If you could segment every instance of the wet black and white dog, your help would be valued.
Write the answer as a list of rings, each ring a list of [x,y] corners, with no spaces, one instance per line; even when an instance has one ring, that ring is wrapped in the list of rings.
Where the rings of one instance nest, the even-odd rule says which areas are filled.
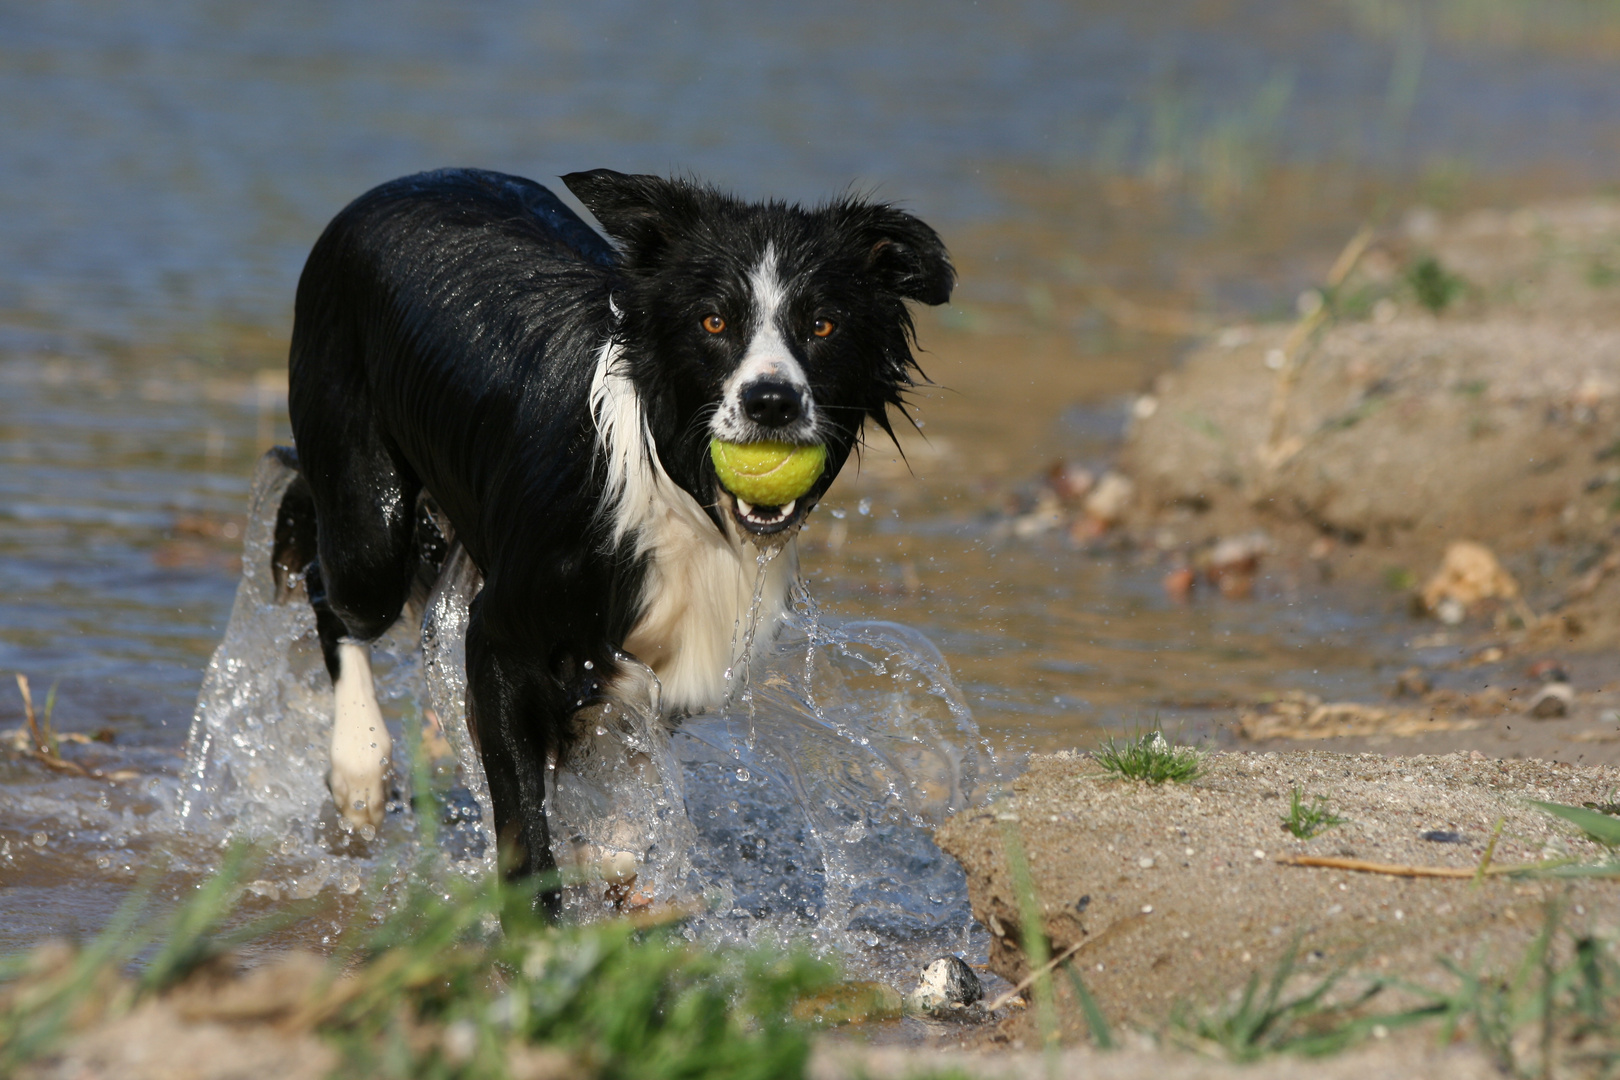
[[[553,868],[543,801],[547,756],[565,751],[578,707],[612,695],[622,650],[657,674],[666,711],[696,710],[720,701],[738,623],[747,614],[757,568],[748,543],[796,529],[843,465],[868,419],[888,430],[887,410],[912,382],[910,300],[939,305],[950,297],[955,273],[934,230],[890,206],[848,197],[816,209],[742,202],[693,183],[600,170],[562,178],[617,244],[612,247],[546,189],[524,179],[476,170],[442,170],[380,185],[342,210],[315,244],[298,285],[291,351],[290,408],[301,477],[288,491],[277,526],[277,566],[303,575],[336,696],[329,785],[350,823],[377,825],[384,809],[389,742],[372,686],[368,646],[399,617],[418,578],[435,574],[442,547],[425,542],[419,520],[428,499],[485,578],[465,635],[471,730],[487,773],[505,869],[515,877]],[[809,493],[781,507],[750,506],[723,490],[708,454],[712,439],[826,445],[827,469]],[[770,565],[765,619],[782,613],[797,562],[791,550]]]

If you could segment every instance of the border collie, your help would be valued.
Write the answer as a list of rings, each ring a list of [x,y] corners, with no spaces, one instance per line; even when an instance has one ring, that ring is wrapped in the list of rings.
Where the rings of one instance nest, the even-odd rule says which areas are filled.
[[[906,302],[946,303],[956,276],[939,236],[923,222],[890,206],[851,196],[811,209],[779,202],[748,204],[697,183],[599,170],[562,177],[613,240],[608,243],[545,188],[523,178],[457,168],[414,175],[374,188],[341,211],[316,242],[298,284],[290,358],[290,409],[299,474],[278,515],[275,564],[284,587],[304,583],[336,695],[329,784],[340,813],[355,827],[381,823],[390,745],[372,684],[368,646],[399,618],[417,582],[435,576],[447,541],[461,544],[484,577],[465,632],[470,730],[487,774],[503,871],[512,878],[555,870],[543,804],[548,761],[566,754],[578,710],[611,697],[627,653],[654,671],[669,716],[719,704],[759,571],[747,545],[786,544],[766,571],[761,633],[783,614],[798,565],[791,537],[843,465],[869,419],[893,436],[887,412],[913,383],[913,328]],[[726,491],[709,456],[713,440],[825,446],[826,469],[806,494],[777,507],[755,506]],[[539,901],[554,911],[558,894],[549,886]]]

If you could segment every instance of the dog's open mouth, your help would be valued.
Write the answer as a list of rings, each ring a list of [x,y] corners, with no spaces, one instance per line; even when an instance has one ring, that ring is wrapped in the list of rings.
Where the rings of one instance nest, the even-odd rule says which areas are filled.
[[[813,504],[812,499],[802,497],[774,507],[756,506],[726,490],[725,495],[730,499],[733,517],[745,531],[756,536],[766,536],[779,533],[796,525],[807,515]]]

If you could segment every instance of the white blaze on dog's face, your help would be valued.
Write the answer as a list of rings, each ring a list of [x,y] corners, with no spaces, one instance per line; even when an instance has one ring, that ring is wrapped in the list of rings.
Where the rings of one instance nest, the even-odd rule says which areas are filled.
[[[894,207],[850,195],[813,208],[779,202],[748,203],[689,182],[597,170],[563,177],[619,246],[618,274],[612,286],[618,363],[640,402],[646,444],[675,485],[692,497],[723,533],[741,530],[755,540],[788,532],[801,523],[836,478],[869,423],[888,433],[890,410],[901,407],[915,375],[909,302],[940,304],[948,300],[955,276],[942,241],[926,224]],[[713,443],[786,443],[823,448],[822,474],[803,495],[781,506],[745,505],[725,488],[712,462]]]
[[[810,208],[774,202],[748,204],[696,184],[596,170],[563,178],[620,246],[620,260],[612,291],[613,330],[598,359],[589,394],[604,468],[603,521],[611,547],[644,560],[637,619],[623,647],[651,667],[661,681],[665,707],[698,709],[717,702],[750,618],[758,617],[760,640],[768,640],[785,609],[797,565],[791,537],[847,460],[868,421],[888,430],[888,414],[914,382],[909,301],[937,304],[947,301],[955,277],[943,245],[931,228],[899,210],[853,197]],[[729,443],[783,442],[824,447],[824,471],[806,493],[778,507],[750,506],[725,489],[711,460],[713,440]],[[747,545],[763,541],[781,553],[762,570]]]
[[[801,362],[790,347],[786,319],[788,304],[788,283],[783,280],[775,247],[768,244],[760,261],[748,275],[751,311],[749,339],[739,364],[723,385],[721,400],[709,426],[714,437],[726,442],[741,443],[763,440],[808,444],[821,442],[814,394]]]

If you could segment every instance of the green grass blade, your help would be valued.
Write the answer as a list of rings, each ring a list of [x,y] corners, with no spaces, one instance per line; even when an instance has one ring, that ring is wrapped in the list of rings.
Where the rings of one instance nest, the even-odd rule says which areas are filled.
[[[1620,847],[1620,819],[1583,807],[1529,800],[1530,804],[1545,812],[1574,824],[1590,838],[1603,846],[1611,848]]]
[[[1085,985],[1079,973],[1078,966],[1072,957],[1063,964],[1087,1023],[1093,1041],[1099,1049],[1110,1050],[1116,1046],[1106,1019],[1092,994]]]

